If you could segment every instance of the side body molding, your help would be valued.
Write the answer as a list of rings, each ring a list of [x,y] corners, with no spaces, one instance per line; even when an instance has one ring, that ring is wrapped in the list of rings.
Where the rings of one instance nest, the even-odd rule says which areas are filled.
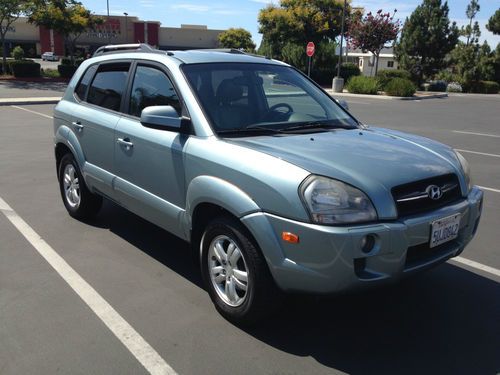
[[[240,218],[251,213],[261,211],[260,207],[256,204],[252,198],[239,188],[231,183],[217,177],[203,175],[194,178],[190,183],[187,190],[186,203],[186,217],[187,231],[191,230],[192,219],[194,211],[198,204],[203,203],[209,203],[217,205],[230,212],[237,217]]]

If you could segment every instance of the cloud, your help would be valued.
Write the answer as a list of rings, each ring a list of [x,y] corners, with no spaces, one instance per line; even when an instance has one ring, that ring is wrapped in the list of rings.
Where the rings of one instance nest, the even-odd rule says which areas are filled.
[[[154,0],[140,0],[139,3],[141,7],[150,8],[154,7],[156,5]]]
[[[171,5],[172,9],[189,11],[192,12],[206,12],[210,10],[211,8],[210,6],[206,5],[190,4],[186,3],[182,3],[180,4],[175,4]]]

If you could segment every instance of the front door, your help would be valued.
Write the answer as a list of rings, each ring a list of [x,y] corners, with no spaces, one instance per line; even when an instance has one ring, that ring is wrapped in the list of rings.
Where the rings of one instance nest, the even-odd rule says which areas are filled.
[[[119,121],[115,131],[115,173],[116,177],[115,188],[118,199],[125,207],[152,222],[178,235],[182,235],[179,218],[185,207],[185,181],[183,148],[190,137],[173,131],[153,129],[143,126],[140,122],[140,114],[145,107],[159,105],[172,105],[181,117],[181,105],[172,83],[166,74],[160,67],[143,64],[137,64],[135,71],[128,106],[128,115],[124,115]]]

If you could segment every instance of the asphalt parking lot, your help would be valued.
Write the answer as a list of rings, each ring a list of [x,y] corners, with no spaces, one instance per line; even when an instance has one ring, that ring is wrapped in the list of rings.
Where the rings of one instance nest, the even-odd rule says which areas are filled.
[[[497,374],[500,370],[500,255],[497,236],[500,221],[500,96],[457,96],[448,98],[417,101],[399,101],[358,98],[347,99],[352,112],[364,123],[417,133],[441,141],[461,150],[471,165],[474,183],[485,188],[484,212],[478,233],[461,257],[474,262],[471,266],[452,261],[398,285],[360,294],[323,298],[296,296],[288,300],[278,315],[252,329],[242,329],[229,324],[216,312],[204,290],[187,245],[161,229],[108,202],[95,220],[86,223],[77,221],[68,216],[60,199],[54,165],[52,134],[51,105],[0,107],[0,211],[0,274],[0,374],[147,374],[137,355],[153,366],[147,369],[166,370],[164,363],[180,374],[325,374],[338,373],[361,374],[444,374]],[[85,282],[104,302],[91,293],[86,296],[92,303],[85,302],[74,290]],[[7,217],[14,218],[21,229],[32,228],[32,236],[26,239]],[[121,328],[122,335],[114,336],[109,326]],[[68,270],[66,264],[76,273],[55,271]],[[103,314],[112,320],[101,320]],[[70,287],[65,276],[74,284]]]

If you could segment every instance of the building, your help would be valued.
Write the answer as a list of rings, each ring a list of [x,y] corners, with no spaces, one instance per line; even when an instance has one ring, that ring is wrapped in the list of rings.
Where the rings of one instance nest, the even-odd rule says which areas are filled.
[[[364,52],[360,50],[351,50],[347,52],[347,57],[342,61],[354,63],[358,66],[360,70],[362,75],[369,76],[375,76],[375,56],[370,52]],[[398,63],[395,57],[394,52],[392,47],[390,48],[383,48],[379,56],[378,70],[394,70],[398,69]]]
[[[218,48],[218,35],[225,30],[212,30],[203,25],[183,25],[179,28],[169,27],[161,27],[158,21],[144,21],[132,16],[101,16],[106,20],[95,29],[84,33],[77,39],[76,48],[82,53],[92,53],[100,46],[108,44],[137,43],[146,43],[161,49],[173,49],[180,50],[191,49]],[[12,24],[9,28],[6,35],[6,45],[10,52],[17,45],[23,48],[27,57],[39,56],[44,52],[50,51],[61,56],[66,55],[63,37],[56,33],[43,27],[38,27],[27,22],[27,18],[21,17]]]

